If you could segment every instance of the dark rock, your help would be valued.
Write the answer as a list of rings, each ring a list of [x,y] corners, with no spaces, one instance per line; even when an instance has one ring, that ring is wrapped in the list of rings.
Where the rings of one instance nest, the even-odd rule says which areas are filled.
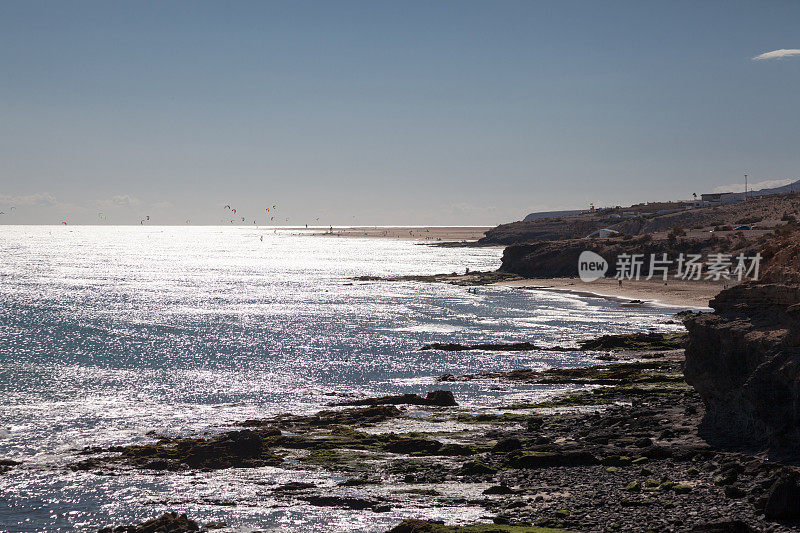
[[[514,451],[522,448],[522,444],[520,440],[516,438],[509,438],[498,441],[497,444],[493,447],[493,451],[501,453]]]
[[[702,456],[710,451],[710,446],[698,444],[696,445],[675,445],[666,450],[671,453],[670,457],[677,461],[689,461]],[[641,455],[645,455],[644,450]]]
[[[747,475],[753,476],[764,470],[765,466],[762,460],[756,459],[752,459],[745,464],[743,472]]]
[[[402,438],[397,440],[389,442],[383,446],[385,449],[393,453],[424,453],[431,454],[437,452],[443,445],[438,441],[430,439],[416,438]]]
[[[533,431],[541,428],[544,422],[543,418],[537,417],[529,418],[527,422],[527,427],[528,431]]]
[[[100,528],[99,533],[181,533],[199,531],[200,529],[198,525],[195,521],[188,519],[186,514],[179,515],[174,512],[168,512],[158,518],[154,519],[135,525]]]
[[[733,520],[731,521],[727,521],[711,523],[701,524],[694,526],[691,530],[692,532],[703,533],[758,533],[758,531],[754,529],[744,522],[737,520]]]
[[[432,391],[427,393],[426,399],[427,405],[440,406],[458,406],[451,391],[441,390]]]
[[[470,446],[456,443],[448,443],[442,445],[440,449],[439,448],[435,455],[448,456],[469,456],[475,454],[475,449]]]
[[[277,427],[283,428],[287,427],[295,429],[300,428],[316,428],[330,426],[353,426],[375,424],[401,415],[402,411],[392,405],[376,405],[367,407],[337,410],[324,410],[311,415],[301,415],[283,414],[270,419],[258,419],[248,420],[238,424],[239,426],[260,428],[267,427],[270,432],[278,431]],[[260,429],[259,432],[265,431]]]
[[[590,452],[581,450],[579,451],[535,452],[528,452],[509,454],[507,460],[510,467],[517,468],[541,468],[562,466],[564,467],[594,465],[600,463],[599,459]]]
[[[715,485],[722,486],[731,485],[737,481],[738,477],[737,471],[732,469],[724,471],[721,475],[715,477],[713,481]]]
[[[736,499],[742,498],[748,494],[744,490],[737,486],[733,485],[729,485],[724,487],[724,492],[727,498]]]
[[[532,224],[523,222],[502,225],[486,233],[486,237],[478,242],[484,244],[508,244],[503,253],[500,272],[514,274],[527,278],[573,278],[578,276],[578,261],[581,253],[588,250],[599,254],[608,261],[608,270],[605,277],[614,277],[617,272],[615,258],[624,253],[631,254],[643,254],[642,272],[648,271],[651,254],[658,256],[665,251],[665,242],[650,238],[649,234],[635,239],[610,238],[599,241],[573,237],[583,237],[598,229],[608,227],[610,221],[594,218],[577,225],[567,224],[559,220],[550,231],[533,233],[512,231],[510,239],[498,236],[506,232],[505,228]],[[671,253],[701,253],[705,251],[711,252],[708,240],[683,238],[670,247]],[[656,221],[665,219],[658,217],[647,223],[652,224]],[[524,242],[534,240],[540,242]]]
[[[230,432],[206,441],[191,439],[179,440],[176,447],[178,460],[192,468],[210,468],[214,469],[243,466],[250,466],[277,465],[282,463],[282,459],[270,454],[266,448],[263,437],[251,430],[245,429],[240,431]]]
[[[641,492],[642,488],[641,482],[639,481],[632,481],[623,489],[629,492]]]
[[[105,465],[106,461],[103,459],[95,458],[78,461],[78,462],[70,464],[69,467],[72,471],[86,471],[96,469],[101,467]]]
[[[381,501],[371,500],[353,497],[327,496],[314,496],[302,497],[302,499],[315,506],[330,507],[340,507],[353,510],[360,510],[371,509],[383,505]]]
[[[488,495],[506,495],[515,493],[515,491],[504,484],[494,486],[490,487],[483,491],[483,494]]]
[[[305,490],[317,487],[314,483],[300,482],[290,482],[285,484],[277,486],[272,490],[275,492],[292,492]]]
[[[602,458],[601,463],[605,466],[617,467],[626,466],[632,464],[632,459],[627,456],[612,455]]]
[[[120,453],[115,457],[91,458],[70,465],[71,470],[88,470],[115,463],[125,463],[138,468],[175,471],[188,468],[203,469],[221,469],[235,467],[279,466],[284,460],[273,453],[269,447],[272,443],[271,436],[277,432],[263,432],[246,429],[224,433],[207,439],[197,438],[163,439],[154,444],[113,447],[106,450]]]
[[[686,339],[684,335],[669,333],[647,332],[649,333],[640,333],[613,335],[605,335],[598,338],[581,342],[580,346],[582,350],[666,350],[683,348]]]
[[[785,475],[775,480],[767,494],[763,511],[766,519],[771,520],[796,520],[800,519],[800,487],[798,487],[797,480],[791,476]]]
[[[13,467],[23,463],[16,461],[8,459],[0,459],[0,474],[7,472]]]
[[[675,432],[669,429],[666,429],[661,432],[659,436],[659,440],[670,439],[674,438],[675,436]]]
[[[425,399],[416,394],[409,394],[368,398],[332,404],[338,406],[359,406],[370,405],[374,406],[383,405],[396,405],[403,404],[429,406],[440,406],[445,407],[458,405],[455,400],[451,391],[437,390],[428,393]]]
[[[459,472],[460,475],[491,475],[496,474],[497,470],[477,461],[469,461],[471,462],[464,463]]]

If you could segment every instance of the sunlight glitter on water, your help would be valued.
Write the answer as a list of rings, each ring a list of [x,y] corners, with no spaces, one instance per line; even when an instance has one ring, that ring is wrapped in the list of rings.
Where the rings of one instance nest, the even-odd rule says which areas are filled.
[[[94,530],[103,524],[135,522],[171,508],[183,508],[202,521],[223,519],[243,531],[251,528],[302,531],[324,522],[331,531],[380,531],[408,515],[474,521],[483,510],[467,506],[418,508],[415,502],[380,515],[313,507],[275,498],[268,489],[272,484],[310,477],[333,486],[337,477],[330,473],[270,468],[205,473],[150,475],[139,472],[114,477],[72,472],[66,468],[83,446],[106,446],[145,441],[149,431],[176,436],[224,429],[237,421],[285,412],[309,412],[320,409],[338,395],[370,396],[432,390],[439,375],[594,363],[589,354],[557,353],[419,352],[421,345],[433,342],[532,342],[542,346],[567,345],[601,334],[674,327],[662,324],[670,310],[620,307],[616,303],[563,294],[484,286],[474,295],[464,288],[440,283],[352,281],[355,276],[392,276],[496,269],[502,250],[489,248],[437,248],[404,241],[276,234],[251,228],[67,227],[2,227],[0,245],[0,383],[4,407],[0,420],[0,456],[25,463],[0,476],[0,530]],[[556,388],[506,384],[494,391],[483,382],[448,383],[462,406],[500,406],[506,402],[552,394]]]

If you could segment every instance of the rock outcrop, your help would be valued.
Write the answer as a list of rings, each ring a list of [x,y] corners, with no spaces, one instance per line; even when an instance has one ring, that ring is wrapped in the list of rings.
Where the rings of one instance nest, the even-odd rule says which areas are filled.
[[[174,512],[168,512],[158,518],[147,521],[140,524],[101,528],[98,533],[181,533],[201,531],[199,525],[194,521],[188,518],[186,514],[178,514]],[[206,531],[205,527],[202,531]]]
[[[391,405],[399,405],[404,404],[413,405],[446,407],[451,406],[458,406],[451,391],[441,390],[427,392],[427,396],[424,398],[416,394],[409,394],[367,398],[331,404],[335,406],[368,406]]]
[[[210,438],[161,438],[157,443],[149,444],[112,447],[106,450],[91,448],[84,449],[80,454],[92,456],[99,452],[116,452],[116,456],[91,457],[70,465],[73,471],[90,470],[114,464],[124,464],[139,468],[154,470],[171,471],[190,469],[202,469],[213,470],[229,468],[252,468],[266,466],[277,466],[283,463],[283,459],[273,453],[270,446],[281,433],[277,429],[267,428],[256,431],[248,429],[227,432]]]
[[[686,254],[727,253],[733,255],[743,253],[747,256],[753,256],[760,245],[746,239],[734,239],[712,237],[704,240],[683,238],[672,241],[652,239],[649,235],[636,238],[619,237],[598,240],[588,239],[580,239],[549,241],[541,241],[524,244],[516,244],[505,247],[499,272],[530,278],[576,277],[578,273],[578,258],[583,251],[592,251],[603,257],[608,263],[607,277],[613,277],[616,273],[616,257],[622,254],[643,254],[641,272],[644,277],[648,274],[651,254],[659,258],[665,253],[669,259],[675,260],[681,253]]]
[[[686,381],[699,392],[707,408],[703,429],[711,440],[721,444],[767,449],[782,457],[800,458],[800,284],[800,232],[762,248],[762,252],[768,262],[762,280],[736,286],[722,292],[709,303],[715,312],[693,316],[685,322],[689,331],[685,370]]]

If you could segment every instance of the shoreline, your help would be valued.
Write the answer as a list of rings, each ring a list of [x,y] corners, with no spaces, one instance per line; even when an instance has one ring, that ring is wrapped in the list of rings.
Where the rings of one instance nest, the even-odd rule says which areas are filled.
[[[501,371],[488,375],[443,376],[416,394],[353,399],[313,415],[290,415],[242,421],[217,436],[163,438],[154,444],[128,444],[107,450],[91,449],[69,468],[82,471],[175,470],[281,467],[286,459],[331,473],[343,479],[336,484],[295,481],[269,487],[270,495],[281,505],[307,504],[375,515],[392,512],[397,516],[383,530],[392,533],[452,533],[538,531],[534,525],[552,531],[608,531],[649,531],[790,531],[794,527],[763,510],[777,483],[797,470],[742,450],[724,449],[706,441],[698,430],[705,408],[698,394],[682,379],[683,350],[659,345],[628,347],[637,335],[619,335],[603,350],[616,361],[588,367]],[[492,383],[571,384],[574,388],[550,398],[496,408],[459,406],[450,390],[434,390],[451,382],[478,379]],[[453,510],[468,504],[483,509],[480,518],[445,526],[420,510],[446,507]],[[184,515],[166,514],[140,527],[158,522],[184,527],[174,531],[198,530],[198,524]],[[400,419],[424,424],[410,431],[398,431],[396,424]],[[258,442],[256,457],[249,451]]]
[[[589,283],[582,282],[579,278],[527,278],[501,281],[494,283],[498,285],[530,290],[541,290],[557,292],[565,292],[587,297],[603,298],[626,302],[640,301],[644,304],[649,304],[666,307],[710,310],[709,303],[724,287],[725,283],[698,281],[670,280],[667,286],[660,282],[627,280],[620,286],[617,280],[605,278]]]
[[[615,278],[604,278],[588,283],[577,278],[522,278],[494,281],[489,284],[532,290],[540,290],[569,293],[584,297],[601,298],[618,301],[624,305],[632,302],[662,307],[701,310],[711,310],[708,303],[721,291],[738,283],[725,280],[717,282],[706,280],[692,281],[671,279],[667,281],[625,280],[621,286]],[[333,233],[315,232],[310,234],[320,236],[337,236],[355,238],[375,238],[413,240],[423,243],[443,245],[477,245],[477,241],[488,228],[477,226],[381,226],[360,227],[333,227]],[[456,276],[442,275],[444,281],[470,281],[474,279],[473,273]]]
[[[330,227],[322,227],[308,228],[310,235],[334,237],[377,238],[411,240],[425,242],[471,244],[476,244],[478,239],[482,238],[491,227],[487,226],[334,226]]]
[[[378,521],[390,533],[473,533],[482,530],[516,533],[532,525],[564,531],[605,531],[609,529],[632,532],[685,530],[742,524],[742,531],[789,531],[791,527],[762,516],[760,500],[768,501],[774,484],[798,470],[764,460],[746,450],[727,449],[706,440],[698,428],[706,411],[702,399],[683,377],[683,340],[671,333],[644,332],[598,336],[574,352],[588,352],[601,363],[583,367],[579,355],[571,366],[538,367],[535,352],[559,349],[531,347],[531,361],[500,369],[482,364],[477,371],[460,375],[444,374],[421,382],[416,392],[376,397],[360,391],[326,397],[318,412],[288,412],[231,420],[222,427],[189,430],[176,424],[167,435],[147,434],[148,440],[126,438],[109,446],[76,449],[71,462],[63,466],[74,474],[123,476],[133,471],[149,475],[206,475],[223,480],[227,469],[271,469],[282,470],[281,478],[260,478],[258,504],[268,510],[322,508]],[[654,305],[697,310],[705,305],[725,283],[678,281],[663,282],[600,280],[587,284],[576,278],[524,279],[502,272],[474,272],[460,275],[406,276],[398,280],[446,282],[470,287],[480,285],[570,293],[589,298],[608,298],[626,307]],[[162,514],[130,531],[145,531],[157,521],[177,532],[217,528],[224,511],[209,517],[205,501],[189,494],[184,505],[208,522],[205,527],[180,514]],[[465,402],[459,392],[467,381],[481,390],[496,390],[503,403]],[[512,352],[515,345],[473,345],[454,350],[455,344],[419,350]],[[245,497],[225,500],[244,507],[253,503]],[[5,463],[9,471],[24,464],[11,459]],[[159,514],[175,509],[161,504],[152,509]],[[457,516],[466,509],[472,513],[468,520]],[[440,516],[457,525],[441,526]],[[538,394],[551,387],[556,394]]]
[[[524,278],[497,270],[495,271],[476,271],[460,274],[409,275],[387,278],[368,276],[351,278],[358,281],[380,281],[389,282],[402,281],[439,282],[468,287],[485,286],[505,287],[524,290],[534,290],[567,293],[587,298],[604,299],[618,302],[623,307],[650,306],[679,309],[711,311],[709,303],[727,284],[719,282],[672,280],[666,285],[657,282],[625,280],[621,287],[617,280],[605,278],[589,283],[582,282],[577,278]]]

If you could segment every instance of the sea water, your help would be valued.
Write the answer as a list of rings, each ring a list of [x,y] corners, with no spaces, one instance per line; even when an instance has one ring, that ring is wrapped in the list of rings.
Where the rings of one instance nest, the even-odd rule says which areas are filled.
[[[4,227],[0,234],[0,458],[24,462],[0,475],[0,531],[95,531],[103,525],[135,523],[175,508],[200,521],[225,521],[237,531],[383,531],[408,516],[468,521],[481,518],[482,510],[466,506],[415,508],[413,503],[380,514],[310,506],[274,499],[270,487],[300,478],[333,487],[342,479],[329,472],[263,468],[181,473],[128,472],[113,476],[69,470],[83,447],[149,442],[148,433],[183,436],[226,430],[238,421],[288,412],[308,414],[344,398],[450,389],[465,408],[499,408],[509,403],[541,400],[564,390],[558,387],[484,382],[436,383],[441,374],[592,364],[596,355],[577,352],[447,352],[418,350],[426,343],[531,342],[541,346],[576,346],[578,341],[603,334],[680,328],[666,320],[674,310],[655,307],[629,308],[612,301],[564,293],[485,286],[474,292],[460,286],[419,281],[356,281],[357,276],[401,276],[497,269],[503,250],[496,248],[443,248],[408,240],[324,236],[299,229],[224,227]]]

